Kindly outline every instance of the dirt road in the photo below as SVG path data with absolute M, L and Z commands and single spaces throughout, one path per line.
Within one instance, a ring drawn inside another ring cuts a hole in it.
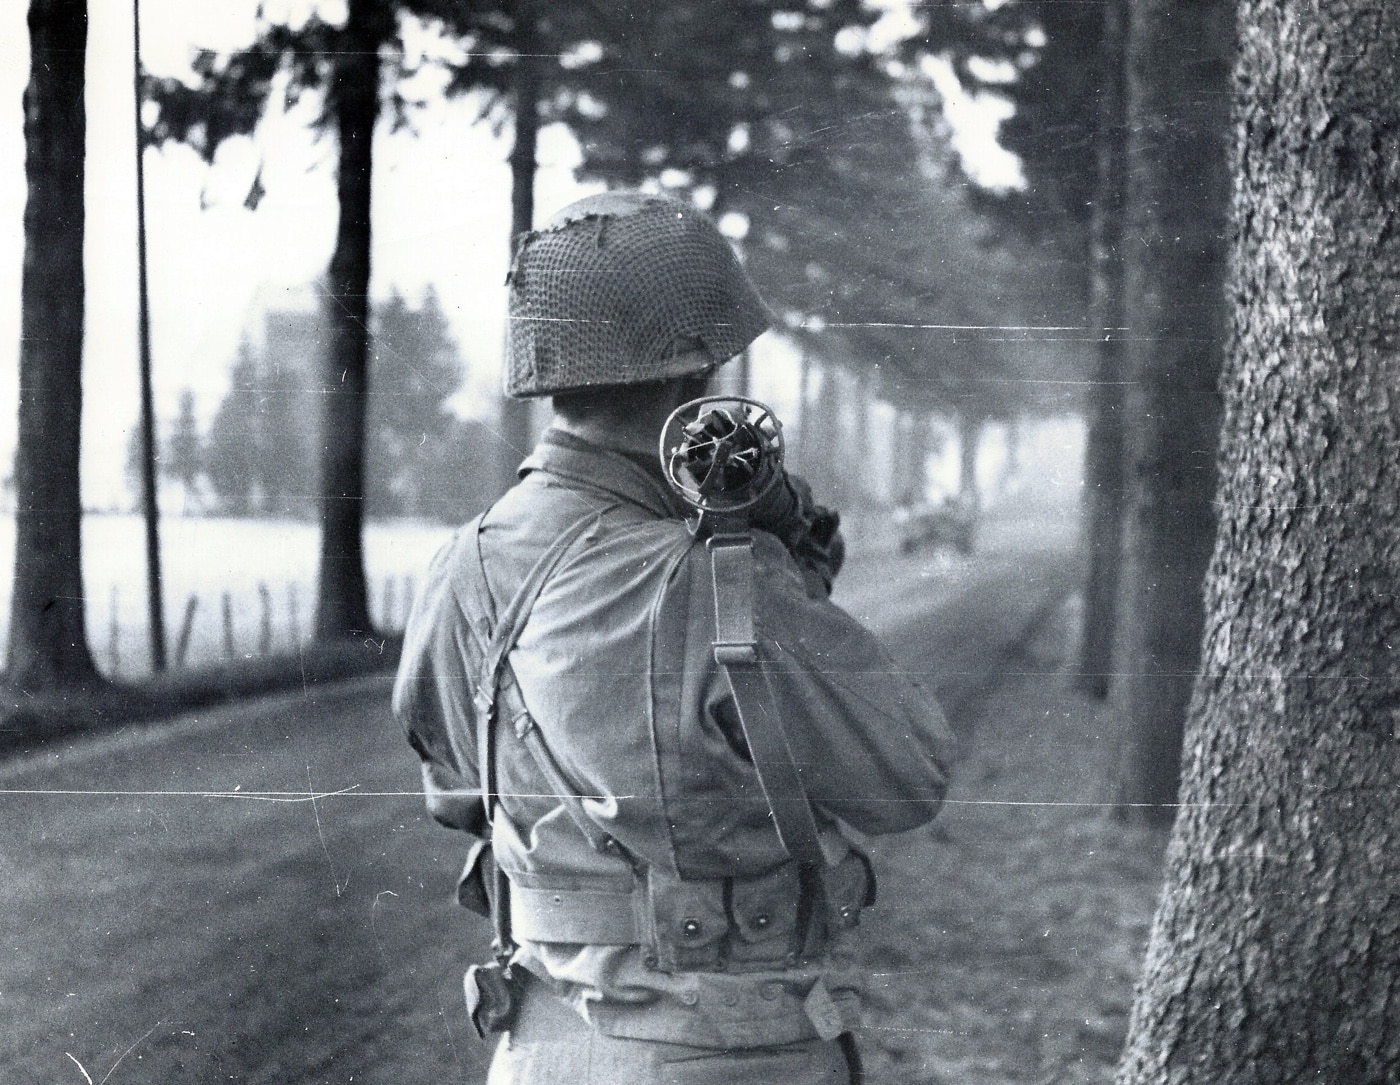
M 0 1079 L 1 1085 L 175 1083 L 468 1083 L 483 1079 L 486 1054 L 463 1019 L 459 982 L 461 968 L 484 951 L 484 926 L 449 901 L 458 861 L 456 842 L 422 815 L 414 763 L 387 713 L 387 679 L 318 689 L 61 747 L 0 767 L 0 807 L 6 830 L 0 868 Z M 838 600 L 881 631 L 901 665 L 925 675 L 954 703 L 987 684 L 1003 645 L 1047 596 L 1065 584 L 1072 524 L 1051 519 L 990 522 L 980 554 L 968 561 L 937 554 L 871 554 L 844 573 Z

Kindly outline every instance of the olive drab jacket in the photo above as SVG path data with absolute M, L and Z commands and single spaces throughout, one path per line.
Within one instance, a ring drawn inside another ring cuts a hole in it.
M 509 878 L 509 913 L 517 963 L 542 978 L 606 1035 L 715 1047 L 772 1044 L 836 1035 L 857 1024 L 857 981 L 848 968 L 842 933 L 875 898 L 868 863 L 847 837 L 905 831 L 928 822 L 940 808 L 953 741 L 937 705 L 892 663 L 870 633 L 828 599 L 809 595 L 797 566 L 774 536 L 755 531 L 755 624 L 790 745 L 818 821 L 826 866 L 826 915 L 813 919 L 791 859 L 784 851 L 750 759 L 725 675 L 714 660 L 715 608 L 707 551 L 692 535 L 658 468 L 552 429 L 522 467 L 522 482 L 437 555 L 408 625 L 393 707 L 421 761 L 429 809 L 436 819 L 469 835 L 461 899 L 484 911 L 477 866 L 486 846 Z M 551 544 L 574 532 L 540 591 L 509 654 L 495 728 L 495 822 L 487 826 L 481 799 L 477 688 L 490 627 Z

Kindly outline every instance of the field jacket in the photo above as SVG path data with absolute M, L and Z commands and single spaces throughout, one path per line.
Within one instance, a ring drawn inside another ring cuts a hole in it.
M 463 901 L 482 906 L 472 871 L 487 842 L 510 881 L 517 960 L 564 995 L 590 1022 L 609 1035 L 715 1047 L 773 1044 L 835 1034 L 856 1024 L 857 986 L 839 937 L 822 942 L 816 955 L 785 953 L 799 908 L 794 867 L 779 840 L 745 744 L 727 680 L 713 658 L 715 619 L 707 550 L 692 535 L 661 475 L 636 459 L 551 430 L 522 468 L 523 479 L 479 521 L 479 548 L 463 546 L 462 534 L 437 555 L 409 622 L 393 707 L 421 761 L 429 810 L 437 820 L 470 835 Z M 787 735 L 820 826 L 835 928 L 849 926 L 874 895 L 865 864 L 847 837 L 910 830 L 935 816 L 945 789 L 953 741 L 937 705 L 895 666 L 870 633 L 828 599 L 809 596 L 800 571 L 775 537 L 755 531 L 755 623 Z M 482 656 L 481 619 L 459 584 L 472 576 L 496 608 L 504 608 L 541 554 L 581 518 L 589 522 L 547 580 L 509 657 L 509 673 L 543 744 L 598 832 L 586 834 L 504 717 L 496 757 L 498 806 L 493 832 L 482 811 L 474 697 Z

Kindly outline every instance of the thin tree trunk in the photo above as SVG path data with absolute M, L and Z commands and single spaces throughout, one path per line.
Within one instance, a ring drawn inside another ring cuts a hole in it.
M 871 464 L 873 457 L 870 436 L 870 421 L 871 399 L 866 378 L 862 374 L 857 376 L 854 385 L 855 403 L 854 426 L 851 438 L 852 461 L 849 467 L 850 488 L 850 502 L 858 507 L 863 508 L 870 504 L 872 480 Z
M 27 198 L 24 220 L 18 438 L 15 466 L 15 552 L 6 679 L 12 688 L 29 693 L 56 686 L 83 686 L 98 680 L 87 639 L 81 547 L 80 449 L 84 307 L 85 53 L 88 9 L 84 0 L 32 0 L 28 15 L 32 59 L 30 79 L 24 96 Z
M 799 367 L 799 381 L 797 401 L 797 416 L 790 432 L 795 434 L 794 449 L 795 457 L 803 466 L 803 471 L 809 471 L 812 460 L 810 444 L 811 438 L 811 413 L 813 365 L 809 351 L 805 344 L 799 344 L 797 348 L 800 352 Z
M 1005 420 L 1005 457 L 999 471 L 996 486 L 996 493 L 999 498 L 1007 496 L 1014 492 L 1023 469 L 1022 463 L 1025 419 L 1021 414 L 1015 413 Z
M 142 507 L 145 530 L 149 640 L 152 671 L 159 673 L 166 669 L 166 643 L 159 524 L 159 501 L 156 424 L 152 376 L 144 157 L 146 146 L 145 128 L 140 118 L 142 95 L 141 26 L 139 0 L 133 0 L 133 66 L 137 239 L 138 348 L 141 398 L 140 421 L 140 466 Z
M 978 456 L 985 420 L 981 415 L 968 412 L 960 412 L 957 418 L 959 442 L 959 498 L 976 509 L 981 503 L 977 475 Z
M 820 388 L 812 403 L 814 424 L 811 428 L 813 463 L 813 484 L 816 489 L 818 500 L 829 506 L 839 508 L 846 503 L 846 481 L 842 470 L 845 445 L 840 407 L 839 375 L 835 365 L 828 363 L 820 368 Z
M 1131 8 L 1128 39 L 1128 188 L 1125 215 L 1125 310 L 1131 385 L 1127 389 L 1130 449 L 1124 579 L 1119 627 L 1122 701 L 1129 727 L 1120 784 L 1123 812 L 1166 824 L 1174 814 L 1186 710 L 1199 660 L 1203 620 L 1202 583 L 1214 536 L 1215 453 L 1219 426 L 1218 383 L 1224 333 L 1225 220 L 1228 200 L 1227 139 L 1233 4 L 1225 0 L 1201 0 L 1188 6 L 1162 0 L 1138 0 Z
M 1118 1080 L 1121 1085 L 1271 1085 L 1302 1082 L 1392 1085 L 1400 1079 L 1400 669 L 1396 518 L 1400 508 L 1400 416 L 1395 405 L 1400 297 L 1400 136 L 1395 88 L 1400 84 L 1400 9 L 1386 0 L 1245 0 L 1240 9 L 1233 283 L 1235 311 L 1222 449 L 1221 522 L 1208 588 L 1209 629 L 1188 737 L 1182 808 L 1169 853 L 1168 874 Z
M 1097 136 L 1097 195 L 1091 221 L 1091 325 L 1100 332 L 1094 378 L 1089 397 L 1089 427 L 1085 455 L 1084 547 L 1087 559 L 1076 681 L 1078 690 L 1101 699 L 1108 695 L 1112 671 L 1121 565 L 1125 495 L 1123 405 L 1124 337 L 1122 245 L 1127 131 L 1124 114 L 1124 27 L 1126 16 L 1123 0 L 1105 0 L 1100 48 L 1102 79 Z
M 903 465 L 896 463 L 896 471 L 903 467 L 906 491 L 914 504 L 922 504 L 927 498 L 928 484 L 927 463 L 929 451 L 929 439 L 930 416 L 921 409 L 901 416 L 901 430 L 904 436 Z
M 513 145 L 509 160 L 512 178 L 512 212 L 510 250 L 513 259 L 523 238 L 534 226 L 540 100 L 543 70 L 534 0 L 516 0 L 518 61 L 514 76 L 515 130 Z M 531 403 L 502 397 L 499 419 L 501 490 L 507 489 L 515 483 L 518 464 L 532 451 Z
M 341 53 L 336 58 L 330 101 L 339 139 L 338 199 L 339 219 L 335 248 L 330 265 L 327 310 L 329 344 L 324 381 L 320 498 L 321 542 L 316 634 L 322 640 L 351 636 L 371 630 L 363 549 L 364 497 L 364 455 L 369 377 L 368 327 L 370 274 L 372 146 L 377 119 L 380 70 L 379 48 L 385 36 L 381 24 L 387 17 L 377 0 L 350 0 Z

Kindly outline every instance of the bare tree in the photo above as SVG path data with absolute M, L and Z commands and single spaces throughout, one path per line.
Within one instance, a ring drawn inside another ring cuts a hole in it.
M 1400 95 L 1400 9 L 1388 0 L 1244 0 L 1240 7 L 1235 149 L 1233 344 L 1226 377 L 1219 535 L 1208 583 L 1204 668 L 1193 703 L 1179 817 L 1119 1084 L 1256 1085 L 1307 1081 L 1378 1085 L 1400 1081 L 1400 620 L 1395 593 L 1400 574 L 1395 518 L 1400 511 L 1400 349 Z
M 6 681 L 11 687 L 29 692 L 46 687 L 87 685 L 98 679 L 86 637 L 81 556 L 80 440 L 84 306 L 85 51 L 87 36 L 86 0 L 32 0 L 28 15 L 31 49 L 31 75 L 24 97 L 27 199 L 24 221 L 19 430 L 14 476 L 16 500 L 16 546 Z

